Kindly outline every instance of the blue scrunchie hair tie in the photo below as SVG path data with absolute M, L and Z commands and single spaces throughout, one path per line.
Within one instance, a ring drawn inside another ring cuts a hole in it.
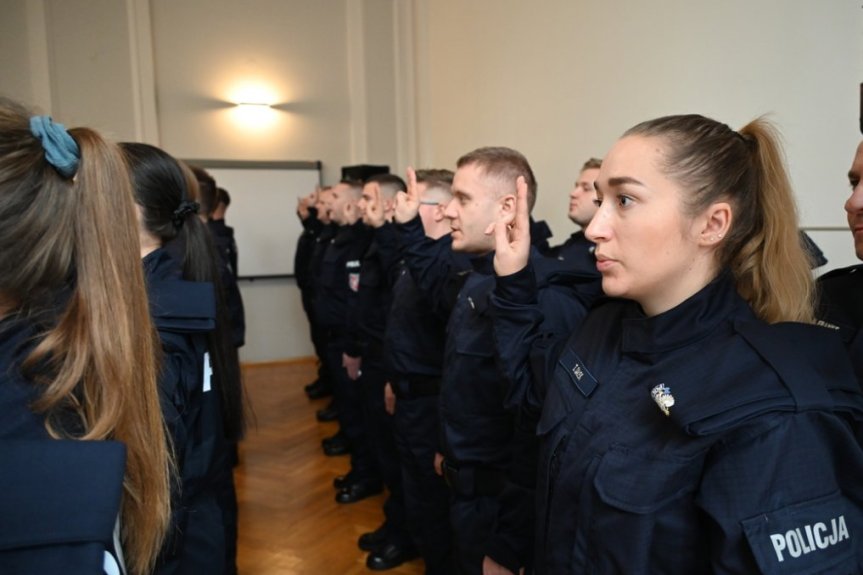
M 80 151 L 77 144 L 62 124 L 54 123 L 49 116 L 32 116 L 30 120 L 30 128 L 33 135 L 39 139 L 45 151 L 46 159 L 61 175 L 67 178 L 73 177 L 77 171 L 80 158 Z

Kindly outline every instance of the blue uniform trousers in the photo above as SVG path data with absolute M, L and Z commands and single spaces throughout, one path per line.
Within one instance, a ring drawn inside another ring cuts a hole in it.
M 449 505 L 450 493 L 443 478 L 435 473 L 434 466 L 434 457 L 439 448 L 439 428 L 438 395 L 430 395 L 422 397 L 401 397 L 397 399 L 394 418 L 396 443 L 400 456 L 403 486 L 408 528 L 426 564 L 426 575 L 447 575 L 453 572 L 451 533 L 449 522 Z

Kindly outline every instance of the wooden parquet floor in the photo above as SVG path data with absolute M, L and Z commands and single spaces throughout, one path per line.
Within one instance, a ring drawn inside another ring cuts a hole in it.
M 309 401 L 302 388 L 315 377 L 314 365 L 310 360 L 294 363 L 244 365 L 245 381 L 258 424 L 251 427 L 240 447 L 240 463 L 235 472 L 239 510 L 238 568 L 241 575 L 312 575 L 371 574 L 365 565 L 366 554 L 357 548 L 356 541 L 360 534 L 375 529 L 383 522 L 383 496 L 372 497 L 356 503 L 345 505 L 336 503 L 332 479 L 348 470 L 348 457 L 325 457 L 319 444 L 323 438 L 336 432 L 336 423 L 318 423 L 314 411 L 325 406 L 328 400 Z M 424 571 L 422 560 L 416 560 L 382 573 L 405 575 L 421 575 Z

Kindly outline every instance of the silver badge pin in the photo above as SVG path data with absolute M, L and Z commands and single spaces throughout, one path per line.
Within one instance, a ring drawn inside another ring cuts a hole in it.
M 670 416 L 670 408 L 676 403 L 669 387 L 664 384 L 660 384 L 651 389 L 651 396 L 662 411 L 666 416 Z

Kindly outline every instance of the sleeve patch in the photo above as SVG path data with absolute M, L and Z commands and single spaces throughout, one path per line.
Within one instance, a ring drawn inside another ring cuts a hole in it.
M 860 544 L 860 523 L 858 513 L 852 504 L 838 492 L 831 495 L 787 506 L 778 510 L 742 521 L 742 526 L 750 547 L 761 570 L 766 575 L 819 573 L 830 567 L 855 567 L 855 550 Z

